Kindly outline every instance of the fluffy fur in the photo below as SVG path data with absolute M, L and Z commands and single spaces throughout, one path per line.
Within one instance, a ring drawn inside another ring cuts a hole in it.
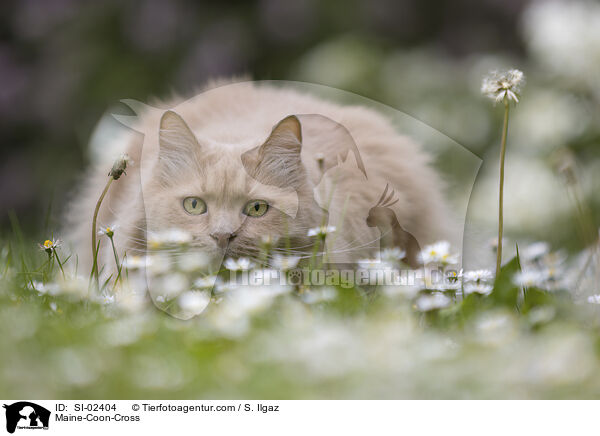
M 365 107 L 338 105 L 295 90 L 245 82 L 230 84 L 210 89 L 189 100 L 169 104 L 170 111 L 154 109 L 139 111 L 134 129 L 119 141 L 121 149 L 132 157 L 135 163 L 120 180 L 113 184 L 100 212 L 99 223 L 120 225 L 114 237 L 120 254 L 140 254 L 145 251 L 147 234 L 176 227 L 193 234 L 193 244 L 209 254 L 235 256 L 255 256 L 262 237 L 271 235 L 279 248 L 289 243 L 296 253 L 310 253 L 314 239 L 307 237 L 307 229 L 326 223 L 337 226 L 339 230 L 328 238 L 329 261 L 346 262 L 374 255 L 381 238 L 378 229 L 367 225 L 366 220 L 388 184 L 394 190 L 397 201 L 391 206 L 399 224 L 422 245 L 447 235 L 446 212 L 440 179 L 429 164 L 429 157 L 413 141 L 397 133 L 391 123 L 379 114 Z M 106 181 L 110 162 L 94 162 L 67 212 L 69 227 L 65 233 L 70 236 L 81 267 L 91 265 L 91 219 L 95 203 Z M 241 214 L 244 203 L 254 199 L 263 199 L 273 205 L 263 217 L 253 218 Z M 206 201 L 208 213 L 190 216 L 182 207 L 183 198 L 196 195 Z M 98 262 L 110 269 L 113 264 L 109 244 L 103 241 Z M 211 234 L 225 233 L 234 235 L 223 251 Z

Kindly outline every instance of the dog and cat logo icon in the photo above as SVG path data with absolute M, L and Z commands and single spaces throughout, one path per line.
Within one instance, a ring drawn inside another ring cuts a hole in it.
M 6 410 L 6 429 L 10 434 L 14 433 L 16 429 L 41 429 L 48 430 L 51 412 L 47 409 L 35 403 L 25 401 L 21 401 L 8 405 L 2 405 Z

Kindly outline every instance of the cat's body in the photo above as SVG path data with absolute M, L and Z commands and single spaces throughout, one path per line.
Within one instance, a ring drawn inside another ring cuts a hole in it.
M 328 221 L 339 228 L 328 244 L 332 261 L 346 262 L 372 256 L 379 246 L 377 230 L 365 225 L 369 210 L 376 204 L 386 183 L 393 188 L 399 201 L 392 208 L 399 222 L 421 245 L 448 236 L 447 215 L 440 178 L 429 165 L 429 158 L 415 143 L 397 133 L 389 121 L 371 109 L 356 106 L 344 107 L 296 91 L 246 82 L 213 88 L 189 100 L 171 106 L 171 112 L 155 109 L 140 113 L 134 128 L 143 134 L 132 132 L 122 139 L 122 152 L 128 153 L 136 164 L 127 168 L 127 174 L 113 184 L 100 211 L 98 222 L 103 225 L 116 224 L 115 243 L 120 254 L 140 254 L 144 251 L 147 234 L 176 227 L 191 233 L 196 247 L 214 255 L 253 256 L 263 237 L 270 235 L 281 245 L 288 239 L 293 249 L 310 252 L 314 239 L 307 236 L 307 230 Z M 67 215 L 69 226 L 65 234 L 74 244 L 81 266 L 91 265 L 91 220 L 95 204 L 106 182 L 111 164 L 109 160 L 95 163 L 81 190 L 72 203 Z M 273 206 L 263 217 L 246 216 L 241 212 L 247 201 L 264 199 Z M 206 205 L 206 213 L 194 216 L 183 209 L 182 200 L 189 197 L 200 198 Z M 112 269 L 112 252 L 105 240 L 99 253 L 100 264 Z M 365 171 L 359 170 L 357 162 L 363 162 Z M 356 144 L 358 153 L 351 148 Z

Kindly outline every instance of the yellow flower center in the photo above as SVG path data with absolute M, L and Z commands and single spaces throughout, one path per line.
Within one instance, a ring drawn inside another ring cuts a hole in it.
M 112 232 L 112 229 L 110 227 L 106 227 L 105 232 L 108 233 Z
M 53 244 L 53 241 L 49 240 L 46 240 L 43 245 L 44 245 L 45 249 L 52 248 Z

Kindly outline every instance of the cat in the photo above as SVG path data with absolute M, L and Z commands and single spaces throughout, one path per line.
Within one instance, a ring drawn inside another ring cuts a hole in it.
M 448 211 L 440 178 L 431 165 L 431 158 L 418 144 L 397 132 L 390 121 L 372 109 L 360 106 L 345 106 L 290 88 L 250 82 L 239 82 L 210 87 L 191 99 L 167 102 L 162 109 L 145 107 L 130 124 L 136 131 L 127 132 L 117 142 L 117 148 L 129 155 L 135 164 L 127 168 L 127 175 L 112 184 L 99 213 L 98 222 L 104 225 L 117 224 L 114 241 L 120 256 L 145 253 L 148 235 L 171 228 L 179 228 L 191 234 L 193 246 L 212 256 L 257 258 L 258 248 L 266 236 L 271 237 L 275 252 L 285 246 L 296 254 L 310 254 L 314 241 L 307 231 L 328 222 L 338 226 L 337 231 L 327 237 L 336 241 L 327 248 L 344 263 L 375 255 L 377 231 L 365 225 L 370 209 L 377 204 L 384 185 L 389 184 L 399 201 L 392 206 L 398 222 L 422 245 L 448 236 Z M 91 219 L 95 204 L 106 182 L 111 163 L 108 158 L 93 163 L 66 211 L 65 237 L 78 255 L 80 268 L 92 267 Z M 340 169 L 327 209 L 317 194 L 326 174 L 336 168 Z M 113 253 L 106 240 L 101 246 L 98 258 L 106 273 L 114 273 Z M 340 156 L 353 162 L 354 171 L 340 167 Z

